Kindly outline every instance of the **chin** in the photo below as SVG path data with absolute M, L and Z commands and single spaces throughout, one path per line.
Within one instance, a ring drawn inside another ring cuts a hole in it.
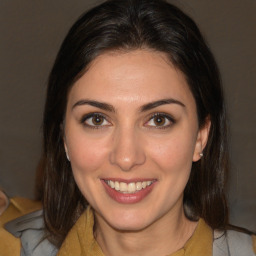
M 108 223 L 108 225 L 115 229 L 119 231 L 134 231 L 134 232 L 143 230 L 144 229 L 150 225 L 150 224 L 155 221 L 150 221 L 150 216 L 144 215 L 149 213 L 147 211 L 147 213 L 134 210 L 124 210 L 122 211 L 112 211 L 108 214 L 104 215 L 107 217 L 102 216 L 104 220 Z
M 113 229 L 124 232 L 138 232 L 148 227 L 149 225 L 143 221 L 136 220 L 135 222 L 134 220 L 128 221 L 119 220 L 117 221 L 110 221 L 112 222 L 108 224 L 113 228 Z

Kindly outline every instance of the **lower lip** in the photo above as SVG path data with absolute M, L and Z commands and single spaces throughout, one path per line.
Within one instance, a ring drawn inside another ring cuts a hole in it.
M 102 183 L 107 193 L 111 198 L 119 203 L 126 204 L 132 204 L 137 203 L 143 200 L 152 190 L 155 183 L 154 181 L 150 186 L 149 186 L 134 193 L 122 193 L 110 187 L 106 184 L 104 180 L 101 180 Z

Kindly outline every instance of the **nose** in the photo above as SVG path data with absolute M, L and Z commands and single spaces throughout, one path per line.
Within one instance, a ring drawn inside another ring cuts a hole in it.
M 143 143 L 141 143 L 138 132 L 136 133 L 135 129 L 118 129 L 113 136 L 113 143 L 109 158 L 110 158 L 110 163 L 119 167 L 122 171 L 126 171 L 126 172 L 131 170 L 135 167 L 141 165 L 143 165 L 146 160 L 146 156 L 144 151 L 143 148 Z

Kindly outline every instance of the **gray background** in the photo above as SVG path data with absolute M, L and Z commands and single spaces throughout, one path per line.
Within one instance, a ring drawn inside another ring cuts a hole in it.
M 18 195 L 33 198 L 34 188 L 35 170 L 39 159 L 41 147 L 41 124 L 47 79 L 50 70 L 60 45 L 69 28 L 81 13 L 102 1 L 74 0 L 40 0 L 0 0 L 0 7 L 0 163 L 0 186 L 11 196 Z M 230 119 L 229 123 L 232 167 L 229 197 L 231 212 L 231 222 L 256 231 L 256 100 L 256 0 L 185 0 L 183 1 L 173 1 L 193 17 L 206 37 L 219 65 L 222 75 Z

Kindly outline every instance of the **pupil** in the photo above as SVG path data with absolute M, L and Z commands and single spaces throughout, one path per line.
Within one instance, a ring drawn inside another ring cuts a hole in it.
M 162 117 L 158 117 L 160 116 L 156 117 L 155 118 L 154 120 L 156 125 L 164 125 L 165 121 L 166 120 Z

